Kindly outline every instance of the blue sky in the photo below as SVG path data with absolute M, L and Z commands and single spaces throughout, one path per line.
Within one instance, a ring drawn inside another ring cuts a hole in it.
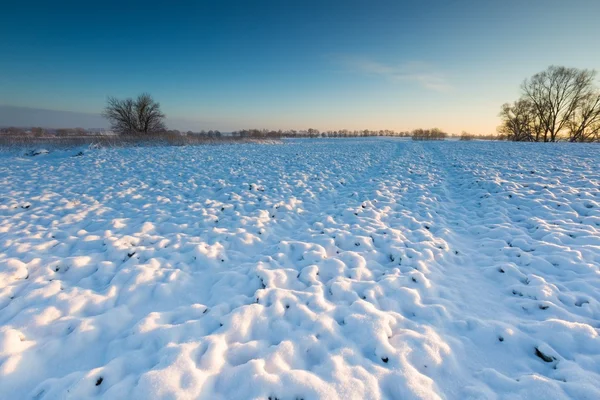
M 170 127 L 187 130 L 218 129 L 225 131 L 244 127 L 287 128 L 407 129 L 437 126 L 452 132 L 494 133 L 500 104 L 517 98 L 520 81 L 552 64 L 600 70 L 600 54 L 595 43 L 600 35 L 600 1 L 517 0 L 490 1 L 462 0 L 385 1 L 211 1 L 143 2 L 122 0 L 117 2 L 49 1 L 6 2 L 0 16 L 0 105 L 12 107 L 0 107 L 0 125 L 13 125 L 14 106 L 62 111 L 50 124 L 60 123 L 96 126 L 107 96 L 128 97 L 149 91 L 162 105 Z M 81 113 L 77 119 L 69 119 L 76 113 Z

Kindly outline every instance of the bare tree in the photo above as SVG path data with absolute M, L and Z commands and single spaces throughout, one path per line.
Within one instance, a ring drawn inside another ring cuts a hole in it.
M 586 142 L 598 140 L 600 133 L 600 90 L 592 90 L 583 96 L 579 106 L 573 114 L 571 119 L 568 124 L 569 131 L 569 140 L 575 142 Z
M 521 99 L 512 104 L 506 103 L 502 106 L 501 111 L 499 115 L 502 119 L 502 125 L 498 128 L 498 132 L 507 135 L 508 139 L 514 141 L 538 141 L 540 134 L 540 124 L 536 124 L 536 114 L 534 106 L 529 100 Z
M 110 121 L 112 129 L 116 132 L 122 134 L 152 133 L 167 130 L 164 122 L 165 116 L 160 109 L 160 104 L 154 100 L 149 94 L 143 93 L 134 100 L 130 98 L 122 100 L 113 97 L 109 97 L 107 101 L 107 105 L 102 115 Z
M 544 141 L 556 141 L 559 134 L 568 125 L 586 93 L 590 90 L 596 71 L 584 70 L 555 66 L 550 66 L 547 70 L 536 74 L 530 79 L 525 80 L 521 86 L 524 98 L 530 101 L 541 124 Z

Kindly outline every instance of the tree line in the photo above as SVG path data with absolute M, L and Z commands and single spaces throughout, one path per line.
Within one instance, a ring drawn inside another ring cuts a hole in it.
M 411 131 L 377 130 L 349 130 L 345 129 L 321 131 L 313 128 L 302 130 L 292 130 L 246 129 L 234 131 L 230 133 L 223 133 L 218 130 L 184 131 L 173 129 L 164 129 L 159 131 L 134 134 L 130 135 L 131 132 L 116 132 L 112 130 L 75 128 L 60 128 L 56 129 L 36 127 L 29 128 L 17 127 L 0 128 L 0 136 L 12 136 L 36 138 L 73 138 L 77 137 L 117 135 L 122 137 L 127 136 L 141 137 L 156 136 L 183 136 L 217 140 L 231 138 L 271 139 L 288 138 L 344 138 L 367 137 L 399 137 L 412 138 L 416 140 L 442 140 L 448 138 L 464 140 L 472 140 L 476 139 L 487 140 L 506 140 L 506 135 L 475 135 L 463 131 L 461 134 L 452 134 L 444 132 L 437 128 L 427 129 L 415 129 Z
M 209 138 L 220 138 L 224 135 L 217 130 L 194 132 L 181 132 L 177 130 L 167 130 L 165 123 L 165 116 L 160 109 L 160 104 L 153 99 L 151 95 L 145 93 L 140 95 L 135 99 L 130 98 L 121 100 L 109 96 L 103 115 L 111 124 L 111 129 L 116 133 L 123 135 L 142 135 L 162 133 L 192 136 L 199 136 Z M 304 130 L 279 130 L 257 129 L 243 129 L 234 131 L 228 136 L 236 138 L 334 138 L 383 136 L 388 137 L 411 137 L 416 140 L 441 140 L 450 137 L 468 140 L 476 137 L 464 132 L 460 135 L 451 135 L 437 128 L 429 129 L 416 129 L 412 131 L 376 130 L 365 129 L 361 130 L 349 130 L 345 129 L 321 131 L 311 128 Z M 489 135 L 484 137 L 478 136 L 478 138 L 491 139 L 502 139 L 501 136 Z
M 534 142 L 554 142 L 564 140 L 572 142 L 600 142 L 600 90 L 595 83 L 596 71 L 558 66 L 551 66 L 545 70 L 532 76 L 521 84 L 521 97 L 513 103 L 504 103 L 499 114 L 503 122 L 498 128 L 498 132 L 505 135 L 508 140 Z
M 25 128 L 19 127 L 8 127 L 4 128 L 0 128 L 0 135 L 29 135 L 33 137 L 42 137 L 51 135 L 54 136 L 59 136 L 63 137 L 68 136 L 79 136 L 86 135 L 90 133 L 90 131 L 80 127 L 74 128 L 61 128 L 53 129 L 38 127 Z
M 322 131 L 312 128 L 304 130 L 296 130 L 292 129 L 288 130 L 250 129 L 245 129 L 234 131 L 230 134 L 237 137 L 270 138 L 333 138 L 356 137 L 393 136 L 398 137 L 405 137 L 410 136 L 410 132 L 398 132 L 391 130 L 348 130 L 346 129 Z

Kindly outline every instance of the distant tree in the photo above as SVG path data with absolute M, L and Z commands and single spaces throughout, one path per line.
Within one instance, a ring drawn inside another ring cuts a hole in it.
M 108 97 L 107 104 L 102 115 L 111 122 L 111 128 L 116 132 L 122 134 L 144 134 L 164 131 L 166 128 L 164 121 L 166 116 L 160 111 L 160 104 L 154 100 L 149 94 L 145 93 L 138 96 L 135 100 L 130 98 L 122 100 L 112 97 Z
M 412 131 L 411 135 L 413 140 L 444 140 L 449 135 L 445 132 L 444 132 L 438 128 L 426 129 L 419 128 Z
M 546 70 L 536 74 L 531 78 L 524 81 L 521 86 L 523 98 L 529 100 L 537 117 L 540 122 L 544 141 L 556 141 L 561 131 L 566 128 L 583 100 L 591 90 L 596 71 L 583 70 L 558 66 L 551 66 Z
M 21 128 L 17 127 L 9 127 L 4 130 L 10 135 L 25 135 L 25 130 Z
M 463 130 L 460 136 L 460 140 L 463 141 L 470 141 L 474 139 L 474 135 L 471 134 Z
M 36 137 L 41 137 L 45 134 L 45 130 L 43 128 L 39 127 L 33 127 L 31 130 L 33 135 Z
M 313 128 L 309 128 L 306 134 L 310 137 L 315 137 L 319 135 L 319 130 Z

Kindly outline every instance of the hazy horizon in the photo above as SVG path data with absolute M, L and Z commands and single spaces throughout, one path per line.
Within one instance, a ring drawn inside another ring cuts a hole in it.
M 556 0 L 481 2 L 470 0 L 428 0 L 419 2 L 386 1 L 375 4 L 356 1 L 304 2 L 180 2 L 176 6 L 155 2 L 105 2 L 101 4 L 32 2 L 6 5 L 0 20 L 0 50 L 4 56 L 0 66 L 0 126 L 31 119 L 27 125 L 96 128 L 109 126 L 100 116 L 107 96 L 130 97 L 148 91 L 161 103 L 169 128 L 183 130 L 217 129 L 227 131 L 245 128 L 290 129 L 392 129 L 400 132 L 420 127 L 438 127 L 449 132 L 495 133 L 501 104 L 516 99 L 521 81 L 553 64 L 600 70 L 600 53 L 593 51 L 599 30 L 600 2 L 581 0 L 568 3 Z

